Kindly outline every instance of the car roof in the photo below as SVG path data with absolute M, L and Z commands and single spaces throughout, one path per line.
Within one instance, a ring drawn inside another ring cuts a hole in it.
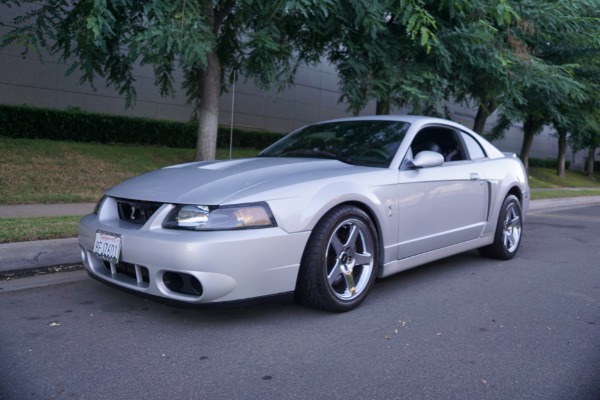
M 467 128 L 462 125 L 450 120 L 440 118 L 416 115 L 373 115 L 369 116 L 363 116 L 339 118 L 319 122 L 316 124 L 326 123 L 350 121 L 390 121 L 407 122 L 411 124 L 423 125 L 430 124 L 443 124 L 452 126 L 463 129 Z

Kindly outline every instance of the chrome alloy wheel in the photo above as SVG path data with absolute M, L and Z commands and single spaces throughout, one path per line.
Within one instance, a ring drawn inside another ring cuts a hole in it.
M 341 300 L 352 300 L 359 296 L 367 288 L 374 270 L 374 239 L 371 232 L 362 221 L 355 219 L 348 219 L 341 222 L 334 230 L 328 242 L 325 255 L 326 277 L 328 285 L 335 297 Z
M 515 203 L 511 203 L 506 211 L 502 236 L 503 244 L 507 252 L 512 253 L 518 248 L 521 239 L 522 225 L 520 213 L 518 207 Z

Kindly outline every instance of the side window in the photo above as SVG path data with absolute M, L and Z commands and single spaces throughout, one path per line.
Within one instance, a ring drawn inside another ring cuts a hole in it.
M 474 160 L 483 158 L 487 157 L 484 151 L 476 140 L 471 136 L 465 132 L 461 132 L 462 138 L 466 146 L 471 159 Z
M 413 156 L 424 150 L 437 152 L 443 155 L 446 162 L 466 160 L 467 158 L 458 135 L 458 132 L 453 129 L 435 126 L 437 127 L 428 127 L 421 130 L 416 136 L 412 143 L 411 148 Z

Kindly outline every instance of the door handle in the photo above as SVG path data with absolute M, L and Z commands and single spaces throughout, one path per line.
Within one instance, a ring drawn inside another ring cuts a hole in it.
M 470 175 L 470 179 L 473 180 L 479 180 L 479 174 L 477 173 L 471 173 Z

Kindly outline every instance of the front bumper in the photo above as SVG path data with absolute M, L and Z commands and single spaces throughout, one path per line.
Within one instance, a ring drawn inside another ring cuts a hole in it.
M 79 228 L 79 241 L 83 263 L 87 271 L 97 279 L 142 294 L 190 304 L 212 303 L 242 300 L 290 292 L 295 289 L 300 261 L 310 232 L 288 233 L 277 227 L 273 228 L 230 231 L 201 232 L 163 229 L 160 222 L 172 207 L 165 205 L 142 227 L 122 221 L 114 214 L 101 211 L 99 215 L 91 214 L 82 218 Z M 93 252 L 96 229 L 121 235 L 121 256 L 118 264 L 111 264 L 96 257 Z

